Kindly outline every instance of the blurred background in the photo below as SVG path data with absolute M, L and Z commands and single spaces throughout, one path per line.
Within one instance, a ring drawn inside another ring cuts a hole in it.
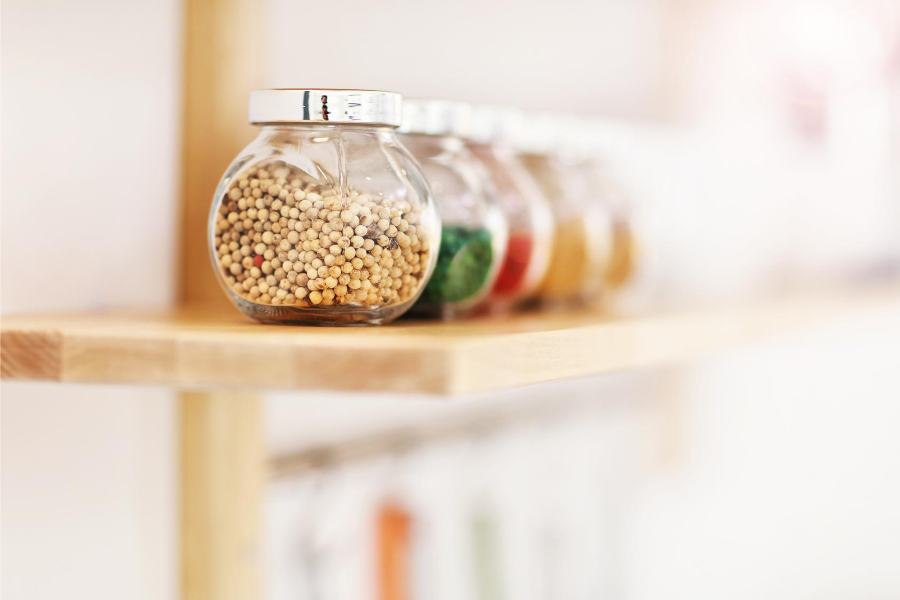
M 400 598 L 378 578 L 383 539 L 417 550 L 408 557 L 409 597 L 494 599 L 681 598 L 900 598 L 900 383 L 900 307 L 891 311 L 761 343 L 698 362 L 607 377 L 553 383 L 445 404 L 439 398 L 300 394 L 267 394 L 266 438 L 276 473 L 267 495 L 264 560 L 268 598 Z M 607 158 L 630 193 L 642 248 L 639 276 L 627 294 L 634 309 L 746 301 L 779 293 L 861 285 L 900 273 L 900 4 L 893 0 L 560 0 L 551 4 L 463 0 L 450 6 L 408 1 L 319 3 L 266 0 L 243 9 L 236 28 L 207 50 L 234 63 L 236 87 L 251 73 L 260 87 L 359 87 L 600 118 Z M 0 256 L 2 313 L 168 307 L 179 301 L 179 264 L 203 258 L 180 256 L 182 167 L 183 107 L 192 86 L 230 87 L 228 73 L 184 79 L 186 5 L 176 0 L 5 0 L 2 4 L 2 190 Z M 6 598 L 178 598 L 177 396 L 167 389 L 2 383 L 2 590 Z M 252 136 L 241 114 L 233 131 Z M 315 454 L 333 443 L 347 452 Z

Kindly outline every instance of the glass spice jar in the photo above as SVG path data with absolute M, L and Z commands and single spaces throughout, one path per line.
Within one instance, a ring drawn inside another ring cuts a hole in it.
M 628 194 L 611 169 L 601 164 L 595 164 L 590 167 L 589 177 L 592 185 L 610 214 L 612 238 L 609 259 L 603 273 L 603 282 L 607 290 L 614 293 L 626 287 L 634 278 L 637 266 L 637 240 L 635 236 Z
M 516 156 L 510 145 L 509 133 L 522 118 L 521 112 L 511 108 L 480 106 L 474 108 L 471 132 L 467 141 L 468 148 L 486 168 L 509 226 L 509 233 L 505 257 L 491 295 L 491 307 L 508 308 L 532 297 L 545 276 L 550 262 L 554 231 L 553 213 L 547 200 L 534 180 Z
M 580 199 L 584 206 L 584 219 L 589 224 L 588 251 L 591 257 L 586 263 L 587 276 L 582 292 L 582 298 L 587 304 L 595 305 L 603 303 L 607 300 L 610 291 L 606 279 L 611 262 L 613 250 L 614 229 L 611 210 L 604 200 L 602 193 L 594 184 L 594 164 L 582 156 L 577 157 L 565 154 L 558 160 L 564 179 L 564 185 L 572 196 Z
M 613 141 L 616 127 L 597 120 L 588 121 L 580 119 L 567 124 L 564 145 L 564 163 L 570 166 L 576 178 L 608 217 L 609 227 L 607 258 L 602 266 L 600 274 L 604 296 L 608 299 L 627 285 L 634 278 L 637 256 L 636 241 L 630 207 L 631 203 L 620 176 L 611 163 Z
M 401 139 L 420 164 L 433 191 L 442 222 L 441 244 L 434 273 L 413 310 L 417 314 L 450 318 L 472 311 L 486 299 L 493 286 L 505 254 L 508 231 L 506 222 L 482 165 L 469 152 L 461 138 L 467 133 L 471 108 L 465 103 L 431 100 L 409 100 L 405 103 Z
M 516 147 L 522 162 L 549 201 L 555 220 L 555 234 L 550 264 L 537 294 L 542 303 L 552 307 L 592 301 L 599 296 L 602 285 L 600 274 L 607 259 L 609 243 L 609 219 L 585 188 L 584 183 L 558 156 L 560 132 L 551 117 L 532 117 L 515 133 Z
M 398 140 L 395 131 L 401 120 L 401 95 L 378 91 L 290 89 L 253 91 L 250 100 L 250 122 L 260 126 L 258 135 L 229 166 L 216 191 L 210 215 L 209 236 L 213 265 L 226 292 L 237 309 L 262 322 L 344 325 L 381 324 L 393 320 L 410 308 L 421 294 L 436 263 L 440 237 L 440 222 L 428 184 L 418 165 Z
M 585 206 L 585 214 L 591 224 L 591 242 L 596 260 L 591 261 L 585 300 L 590 304 L 606 304 L 614 290 L 609 281 L 615 251 L 616 229 L 613 210 L 606 186 L 598 177 L 597 146 L 589 122 L 582 118 L 565 117 L 557 119 L 559 165 L 564 176 L 565 184 L 572 196 L 582 199 Z

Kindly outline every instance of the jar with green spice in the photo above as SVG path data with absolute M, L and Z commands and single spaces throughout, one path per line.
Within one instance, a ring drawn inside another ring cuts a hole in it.
M 442 243 L 439 250 L 436 268 L 429 283 L 419 301 L 421 306 L 464 303 L 482 292 L 491 277 L 496 254 L 493 249 L 493 237 L 486 228 L 473 228 L 457 225 L 444 225 L 442 233 Z
M 462 139 L 466 136 L 471 110 L 468 105 L 456 102 L 429 100 L 410 100 L 405 103 L 401 139 L 419 163 L 432 189 L 443 226 L 435 270 L 411 313 L 419 315 L 452 318 L 474 311 L 486 301 L 498 275 L 507 248 L 508 226 L 483 166 L 467 149 Z

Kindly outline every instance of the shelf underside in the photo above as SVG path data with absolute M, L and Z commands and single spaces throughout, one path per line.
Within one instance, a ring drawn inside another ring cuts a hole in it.
M 169 385 L 192 388 L 234 388 L 453 394 L 493 390 L 696 358 L 729 346 L 834 320 L 839 317 L 899 306 L 900 290 L 897 285 L 857 291 L 772 300 L 740 306 L 642 316 L 616 317 L 589 311 L 561 313 L 526 313 L 503 318 L 487 317 L 455 322 L 400 322 L 389 326 L 368 328 L 319 328 L 259 325 L 233 312 L 218 314 L 190 307 L 165 312 L 16 316 L 2 318 L 0 370 L 4 379 L 19 379 L 126 384 Z

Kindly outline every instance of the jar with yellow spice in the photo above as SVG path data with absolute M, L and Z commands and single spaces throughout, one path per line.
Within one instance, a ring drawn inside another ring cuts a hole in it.
M 566 129 L 564 155 L 569 157 L 569 163 L 588 191 L 608 217 L 610 226 L 610 242 L 607 260 L 601 271 L 605 299 L 612 299 L 634 279 L 638 263 L 638 248 L 632 209 L 632 200 L 620 169 L 615 168 L 619 156 L 617 149 L 617 138 L 627 138 L 627 128 L 624 124 L 598 118 L 569 123 Z

